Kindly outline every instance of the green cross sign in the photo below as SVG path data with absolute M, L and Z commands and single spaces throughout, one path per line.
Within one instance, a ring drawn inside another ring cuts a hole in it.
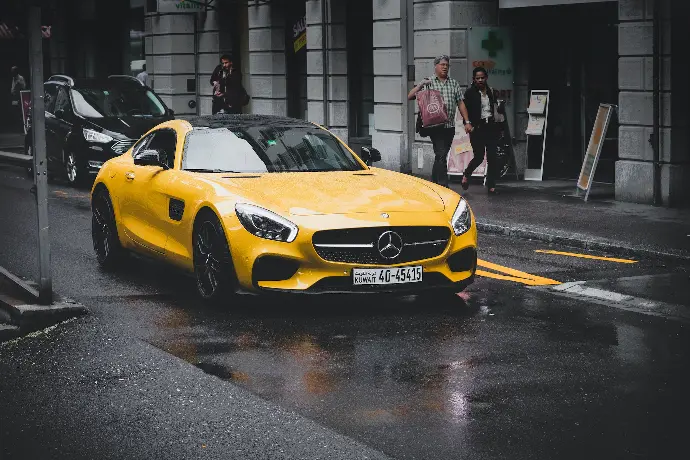
M 488 39 L 482 40 L 482 48 L 488 50 L 490 57 L 496 57 L 499 50 L 503 49 L 503 41 L 498 38 L 495 31 L 490 31 L 488 35 Z

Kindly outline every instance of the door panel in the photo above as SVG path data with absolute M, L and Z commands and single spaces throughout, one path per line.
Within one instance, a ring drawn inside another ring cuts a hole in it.
M 158 254 L 150 240 L 153 240 L 149 222 L 151 218 L 146 201 L 148 197 L 148 187 L 150 187 L 151 179 L 162 171 L 161 167 L 135 165 L 133 159 L 138 153 L 146 148 L 151 141 L 154 133 L 138 142 L 132 152 L 133 157 L 128 162 L 128 167 L 124 168 L 124 173 L 120 178 L 121 183 L 119 196 L 120 216 L 122 227 L 126 235 L 136 244 L 138 249 L 148 253 Z

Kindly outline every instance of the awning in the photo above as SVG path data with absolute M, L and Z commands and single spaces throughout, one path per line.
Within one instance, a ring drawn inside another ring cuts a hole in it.
M 579 3 L 591 3 L 613 1 L 618 1 L 616 0 L 499 0 L 499 8 L 512 8 L 525 7 L 544 6 L 565 5 L 569 5 Z

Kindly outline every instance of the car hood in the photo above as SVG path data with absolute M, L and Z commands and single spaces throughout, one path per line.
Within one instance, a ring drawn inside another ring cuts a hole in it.
M 92 124 L 102 129 L 116 134 L 123 135 L 131 139 L 138 139 L 150 129 L 168 119 L 164 116 L 158 117 L 142 117 L 124 116 L 122 117 L 87 118 L 87 120 Z
M 295 216 L 383 212 L 439 212 L 445 209 L 444 202 L 436 192 L 420 180 L 403 174 L 385 170 L 364 171 L 272 173 L 260 174 L 247 174 L 221 177 L 216 179 L 227 188 L 252 200 L 258 205 L 285 212 Z

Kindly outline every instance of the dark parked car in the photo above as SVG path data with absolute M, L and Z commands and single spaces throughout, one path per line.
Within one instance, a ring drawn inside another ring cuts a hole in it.
M 174 114 L 153 91 L 135 78 L 127 75 L 113 75 L 103 80 L 89 79 L 79 80 L 63 75 L 53 75 L 44 85 L 47 165 L 50 176 L 63 175 L 71 185 L 83 184 L 92 174 L 96 174 L 104 162 L 127 151 L 142 135 L 157 124 L 174 118 Z M 26 154 L 32 155 L 32 135 L 30 127 L 25 139 Z

